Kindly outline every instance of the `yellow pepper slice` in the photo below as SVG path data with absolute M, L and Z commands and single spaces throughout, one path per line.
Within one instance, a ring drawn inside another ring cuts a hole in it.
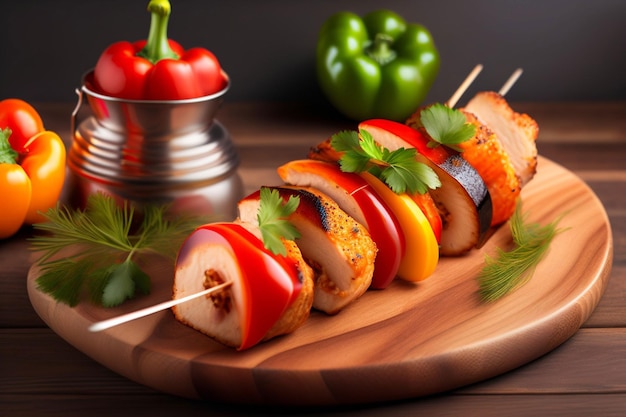
M 365 172 L 360 174 L 369 183 L 395 214 L 405 236 L 406 247 L 405 254 L 401 261 L 398 272 L 398 277 L 404 280 L 414 282 L 423 280 L 429 277 L 434 271 L 439 259 L 439 249 L 437 239 L 427 218 L 413 199 L 406 193 L 396 194 L 385 184 L 370 173 Z

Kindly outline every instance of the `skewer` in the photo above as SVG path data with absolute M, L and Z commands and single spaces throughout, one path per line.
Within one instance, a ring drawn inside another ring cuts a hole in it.
M 97 332 L 140 318 L 168 309 L 176 305 L 219 291 L 228 287 L 233 283 L 230 282 L 226 282 L 210 288 L 190 295 L 179 299 L 174 299 L 129 313 L 125 314 L 109 319 L 94 323 L 87 329 L 91 332 Z
M 97 332 L 101 331 L 168 309 L 176 305 L 181 304 L 196 298 L 217 292 L 230 286 L 231 282 L 227 282 L 179 299 L 175 299 L 164 302 L 142 309 L 92 324 L 88 329 L 91 332 Z M 469 87 L 483 69 L 483 65 L 478 63 L 447 102 L 446 105 L 451 108 L 454 107 L 463 94 Z M 521 76 L 523 70 L 519 67 L 511 75 L 499 91 L 500 95 L 504 96 Z
M 518 68 L 513 72 L 509 78 L 501 88 L 498 93 L 502 96 L 506 95 L 510 89 L 515 83 L 521 75 L 523 71 L 522 68 Z
M 451 97 L 446 103 L 447 107 L 453 108 L 461 97 L 471 84 L 476 78 L 483 69 L 483 65 L 478 63 L 455 92 Z

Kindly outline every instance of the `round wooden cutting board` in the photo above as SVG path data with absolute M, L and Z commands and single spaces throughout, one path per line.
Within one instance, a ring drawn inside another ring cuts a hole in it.
M 573 335 L 591 314 L 604 292 L 612 263 L 612 236 L 609 222 L 603 206 L 587 185 L 566 169 L 544 158 L 540 158 L 537 176 L 523 191 L 523 209 L 530 221 L 545 224 L 564 214 L 559 226 L 566 230 L 557 235 L 546 257 L 538 266 L 533 277 L 525 286 L 494 303 L 484 304 L 478 299 L 476 276 L 482 267 L 485 254 L 494 255 L 497 247 L 506 248 L 510 241 L 509 226 L 501 227 L 484 247 L 464 257 L 442 259 L 433 276 L 417 284 L 396 280 L 388 289 L 369 292 L 334 317 L 314 311 L 304 326 L 293 333 L 261 344 L 242 352 L 227 348 L 175 320 L 169 310 L 97 333 L 86 330 L 92 323 L 170 299 L 174 268 L 164 263 L 153 263 L 146 268 L 153 278 L 153 291 L 149 296 L 139 297 L 113 309 L 103 309 L 84 302 L 74 309 L 58 303 L 36 288 L 38 267 L 31 268 L 28 279 L 29 297 L 36 311 L 53 330 L 78 349 L 119 374 L 158 390 L 180 396 L 243 403 L 319 405 L 364 403 L 408 398 L 441 392 L 496 376 L 529 362 L 555 348 Z

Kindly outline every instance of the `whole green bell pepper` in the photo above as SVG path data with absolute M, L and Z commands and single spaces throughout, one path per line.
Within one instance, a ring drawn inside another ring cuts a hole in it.
M 351 12 L 340 12 L 331 16 L 322 26 L 318 38 L 316 56 L 318 82 L 325 95 L 336 109 L 348 117 L 357 120 L 376 118 L 404 121 L 424 100 L 439 70 L 439 55 L 430 32 L 423 25 L 406 23 L 404 19 L 392 11 L 378 10 L 361 17 Z

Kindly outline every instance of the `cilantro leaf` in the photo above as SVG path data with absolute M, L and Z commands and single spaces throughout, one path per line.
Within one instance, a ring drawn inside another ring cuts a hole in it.
M 359 137 L 357 131 L 341 131 L 331 137 L 331 145 L 337 152 L 344 152 L 344 157 L 340 159 L 339 163 L 343 171 L 348 172 L 361 172 L 366 171 L 371 157 L 362 151 Z
M 119 264 L 110 266 L 106 271 L 106 276 L 108 277 L 108 281 L 104 288 L 102 295 L 102 304 L 106 307 L 112 307 L 121 304 L 124 300 L 133 296 L 135 291 L 135 285 L 129 265 L 129 262 L 124 262 Z
M 465 115 L 459 110 L 451 108 L 440 103 L 436 103 L 427 107 L 420 112 L 420 121 L 433 141 L 428 144 L 429 147 L 435 147 L 441 144 L 445 145 L 458 151 L 463 151 L 457 145 L 470 139 L 476 134 L 476 127 L 472 124 L 467 122 Z
M 406 152 L 398 152 L 389 154 L 387 158 L 389 166 L 382 171 L 380 177 L 394 192 L 399 194 L 406 192 L 423 194 L 427 192 L 429 188 L 438 188 L 441 184 L 439 178 L 432 168 L 424 164 L 417 161 L 415 149 L 406 149 Z
M 371 134 L 365 130 L 360 130 L 359 135 L 361 139 L 360 144 L 361 149 L 372 159 L 379 161 L 386 161 L 391 153 L 385 148 L 376 143 L 373 138 Z
M 338 162 L 343 172 L 368 172 L 380 179 L 396 193 L 418 193 L 422 194 L 441 185 L 440 181 L 436 173 L 427 165 L 417 160 L 417 152 L 415 148 L 401 148 L 394 151 L 390 151 L 376 143 L 372 136 L 368 131 L 361 129 L 358 133 L 354 131 L 341 131 L 331 137 L 331 145 L 336 151 L 344 153 Z
M 260 188 L 260 205 L 257 217 L 264 245 L 268 250 L 275 254 L 286 255 L 286 249 L 281 239 L 293 240 L 300 237 L 300 233 L 286 218 L 296 210 L 300 201 L 298 196 L 290 196 L 287 202 L 283 202 L 282 198 L 277 190 L 264 187 Z
M 136 263 L 130 260 L 110 266 L 103 271 L 107 281 L 102 293 L 102 304 L 106 307 L 113 307 L 122 303 L 127 299 L 132 298 L 135 294 L 136 288 L 144 293 L 148 292 L 150 279 L 148 275 L 143 272 Z

